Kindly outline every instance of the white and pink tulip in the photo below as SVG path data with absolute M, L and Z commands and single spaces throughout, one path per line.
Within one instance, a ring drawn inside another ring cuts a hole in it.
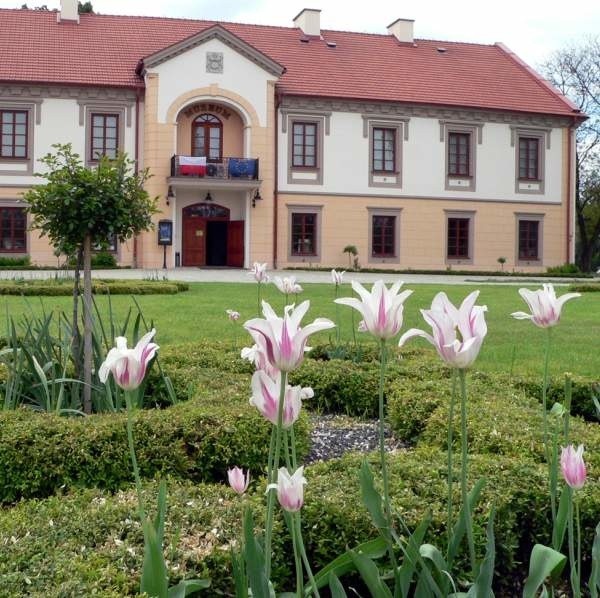
M 106 382 L 111 372 L 116 384 L 124 390 L 129 391 L 137 389 L 142 383 L 146 375 L 147 369 L 159 348 L 157 344 L 151 342 L 157 330 L 153 329 L 142 337 L 134 348 L 127 349 L 127 340 L 124 336 L 115 338 L 116 346 L 110 350 L 105 360 L 100 367 L 98 372 L 99 378 L 102 383 Z
M 411 329 L 400 337 L 399 345 L 403 346 L 409 339 L 416 337 L 423 337 L 433 345 L 442 359 L 451 366 L 460 369 L 468 368 L 477 357 L 487 332 L 487 326 L 485 320 L 485 313 L 488 307 L 474 305 L 480 291 L 474 291 L 466 298 L 458 309 L 451 303 L 445 293 L 438 293 L 434 298 L 430 310 L 421 310 L 424 319 L 432 327 L 432 335 L 420 329 Z
M 376 337 L 382 339 L 388 339 L 398 334 L 402 326 L 403 320 L 403 302 L 413 293 L 409 289 L 399 294 L 402 282 L 395 283 L 388 289 L 381 280 L 374 283 L 371 292 L 367 291 L 360 283 L 352 280 L 352 288 L 360 296 L 361 300 L 354 298 L 344 298 L 336 299 L 335 302 L 343 305 L 347 305 L 357 310 L 362 315 L 363 319 L 359 326 L 359 330 L 366 330 Z
M 530 313 L 520 311 L 510 314 L 517 319 L 530 319 L 537 327 L 546 328 L 554 326 L 559 322 L 563 306 L 569 300 L 580 297 L 580 293 L 567 293 L 557 298 L 554 288 L 552 284 L 543 284 L 543 288 L 534 291 L 524 288 L 519 289 L 519 293 L 530 308 Z
M 303 474 L 303 467 L 299 467 L 291 476 L 285 467 L 281 467 L 278 471 L 277 483 L 268 485 L 267 490 L 276 489 L 279 502 L 282 508 L 287 511 L 292 513 L 297 512 L 302 508 L 304 500 L 304 485 L 308 482 Z
M 587 474 L 586 466 L 583 457 L 584 447 L 580 444 L 576 450 L 572 444 L 562 448 L 560 460 L 561 471 L 566 482 L 572 489 L 577 490 L 581 489 L 585 485 Z
M 231 469 L 228 469 L 228 480 L 231 487 L 235 492 L 241 495 L 245 493 L 249 485 L 250 479 L 249 471 L 247 471 L 245 475 L 243 469 L 236 466 Z

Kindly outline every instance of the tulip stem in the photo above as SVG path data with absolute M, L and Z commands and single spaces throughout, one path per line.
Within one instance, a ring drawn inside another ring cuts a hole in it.
M 295 433 L 293 424 L 289 429 L 291 445 L 291 451 L 292 463 L 293 471 L 297 470 L 297 459 L 296 446 Z
M 574 522 L 573 507 L 573 503 L 575 500 L 573 489 L 569 487 L 567 490 L 570 494 L 569 498 L 568 515 L 568 536 L 570 572 L 570 580 L 574 598 L 580 598 L 581 596 L 577 562 L 575 558 Z
M 576 492 L 574 499 L 575 507 L 576 534 L 577 554 L 577 573 L 578 591 L 580 594 L 581 572 L 581 532 L 580 517 L 579 502 Z
M 390 531 L 387 535 L 388 551 L 396 582 L 396 587 L 400 587 L 399 571 L 391 538 L 391 530 L 393 529 L 392 514 L 390 502 L 389 485 L 385 447 L 384 395 L 385 377 L 387 356 L 386 340 L 382 338 L 380 341 L 380 370 L 379 393 L 379 447 L 383 482 L 384 494 L 384 506 L 387 525 Z
M 261 316 L 261 283 L 259 280 L 257 283 L 257 317 L 260 318 Z
M 275 444 L 275 440 L 277 432 L 276 426 L 272 426 L 270 442 L 267 469 L 267 478 L 268 484 L 274 483 L 273 482 L 272 476 L 273 472 L 273 464 Z
M 447 456 L 447 483 L 448 487 L 447 504 L 447 524 L 448 546 L 447 560 L 449 560 L 449 554 L 453 532 L 453 501 L 452 496 L 453 474 L 453 430 L 454 412 L 456 400 L 457 386 L 458 377 L 456 367 L 453 371 L 452 393 L 450 401 L 448 421 Z
M 125 395 L 127 414 L 127 432 L 129 449 L 133 470 L 138 501 L 138 507 L 141 520 L 143 523 L 145 520 L 145 512 L 142 497 L 142 487 L 138 464 L 136 456 L 133 437 L 132 398 L 132 393 L 129 391 L 125 391 Z
M 461 483 L 462 503 L 463 513 L 468 545 L 471 568 L 474 576 L 476 573 L 476 563 L 472 524 L 472 516 L 470 506 L 469 508 L 467 483 L 468 473 L 468 447 L 467 424 L 467 402 L 466 379 L 466 371 L 460 368 L 459 373 L 461 388 L 461 438 L 462 460 Z
M 294 513 L 289 513 L 291 521 L 290 532 L 291 530 L 296 574 L 296 594 L 297 598 L 301 598 L 304 592 L 303 585 L 303 576 L 301 552 L 299 546 L 299 541 L 298 534 L 295 522 L 296 517 Z
M 551 458 L 549 446 L 549 431 L 547 411 L 547 397 L 549 360 L 551 340 L 551 328 L 547 328 L 547 332 L 545 352 L 543 378 L 542 396 L 543 416 L 543 428 L 544 450 L 546 460 L 548 467 L 548 473 L 550 488 L 551 510 L 553 529 L 556 521 L 556 487 L 553 483 L 553 468 L 555 468 L 555 464 Z
M 300 550 L 311 588 L 312 593 L 318 598 L 320 598 L 320 596 L 306 552 L 303 540 L 301 528 L 301 518 L 300 511 L 296 513 L 292 513 L 293 523 L 295 527 L 297 538 L 299 544 Z
M 267 479 L 272 479 L 279 467 L 280 459 L 282 434 L 283 410 L 287 380 L 287 373 L 281 370 L 280 375 L 280 390 L 277 419 L 275 449 L 271 471 Z M 267 579 L 270 579 L 272 554 L 271 555 L 272 533 L 275 498 L 275 494 L 272 489 L 268 491 L 267 504 L 267 513 L 265 535 L 265 574 Z
M 292 465 L 290 457 L 290 442 L 288 432 L 287 430 L 283 430 L 284 448 L 284 454 L 286 466 L 288 471 L 292 472 Z
M 341 343 L 341 339 L 340 316 L 340 307 L 338 303 L 334 301 L 335 302 L 336 316 L 336 339 L 337 347 L 339 347 Z M 339 292 L 339 286 L 336 282 L 335 287 L 335 292 L 334 299 L 337 300 Z

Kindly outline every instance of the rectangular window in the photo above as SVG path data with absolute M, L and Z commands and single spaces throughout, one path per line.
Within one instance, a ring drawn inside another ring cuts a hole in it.
M 448 132 L 448 175 L 455 176 L 462 176 L 467 177 L 471 175 L 470 168 L 470 159 L 471 133 Z
M 317 168 L 317 130 L 318 126 L 317 123 L 297 122 L 293 122 L 292 131 L 293 131 L 292 154 L 292 165 L 294 168 L 298 167 L 313 168 Z
M 373 144 L 372 151 L 372 171 L 377 172 L 396 172 L 396 129 L 374 127 L 372 135 Z
M 395 256 L 395 243 L 396 217 L 387 215 L 374 215 L 372 218 L 372 244 L 371 253 L 372 257 L 382 258 Z
M 317 213 L 292 213 L 291 217 L 292 221 L 291 240 L 292 245 L 291 252 L 291 256 L 313 256 L 317 255 L 317 248 L 316 244 L 317 236 Z
M 518 225 L 518 254 L 519 260 L 527 261 L 530 260 L 539 260 L 539 228 L 540 222 L 537 220 L 519 220 Z
M 25 210 L 21 208 L 0 208 L 0 252 L 16 252 L 21 253 L 26 252 L 26 232 L 27 228 L 26 221 L 27 220 Z
M 470 250 L 469 245 L 469 238 L 470 218 L 457 218 L 451 217 L 447 219 L 448 232 L 447 230 L 447 257 L 451 259 L 469 259 Z
M 518 157 L 519 171 L 519 179 L 524 180 L 539 180 L 539 138 L 525 137 L 519 137 L 519 153 Z
M 92 113 L 91 116 L 92 129 L 90 159 L 97 160 L 102 156 L 106 156 L 110 158 L 116 158 L 119 146 L 119 114 L 108 114 Z
M 0 130 L 1 134 L 0 155 L 1 158 L 13 158 L 28 159 L 28 121 L 29 113 L 25 110 L 0 110 Z

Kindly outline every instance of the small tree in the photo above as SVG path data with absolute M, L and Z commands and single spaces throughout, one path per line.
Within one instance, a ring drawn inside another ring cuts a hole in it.
M 353 267 L 352 266 L 352 256 L 356 257 L 358 255 L 358 251 L 355 245 L 348 245 L 344 247 L 343 252 L 348 254 L 349 264 L 349 268 Z
M 147 170 L 136 173 L 132 172 L 133 163 L 123 154 L 112 160 L 102 156 L 95 168 L 88 168 L 83 165 L 78 154 L 73 153 L 71 145 L 55 144 L 55 154 L 50 153 L 39 161 L 47 167 L 47 172 L 35 174 L 45 179 L 46 183 L 34 187 L 24 195 L 32 219 L 32 228 L 38 229 L 43 236 L 47 236 L 53 245 L 64 253 L 77 255 L 73 300 L 73 330 L 72 349 L 78 374 L 81 378 L 81 368 L 78 359 L 80 340 L 78 323 L 79 273 L 82 266 L 84 274 L 84 349 L 83 371 L 84 393 L 83 407 L 85 413 L 91 413 L 92 325 L 91 257 L 93 246 L 105 244 L 107 240 L 115 236 L 122 242 L 152 227 L 152 216 L 156 211 L 156 199 L 151 199 L 144 189 L 144 183 L 150 177 Z

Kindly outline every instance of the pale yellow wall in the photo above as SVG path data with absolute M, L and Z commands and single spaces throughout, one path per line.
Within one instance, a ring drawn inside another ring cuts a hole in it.
M 543 227 L 543 268 L 564 263 L 565 259 L 565 208 L 561 205 L 543 205 L 532 203 L 395 199 L 367 197 L 292 195 L 280 194 L 278 253 L 278 267 L 299 266 L 303 263 L 288 261 L 289 230 L 287 205 L 322 206 L 321 219 L 321 260 L 311 263 L 307 257 L 305 264 L 322 267 L 346 267 L 349 257 L 341 251 L 349 243 L 357 246 L 361 266 L 386 269 L 446 269 L 446 210 L 474 211 L 474 262 L 470 264 L 453 261 L 452 268 L 470 270 L 499 270 L 498 257 L 506 257 L 505 271 L 538 271 L 541 267 L 516 265 L 516 213 L 544 214 Z M 369 262 L 368 232 L 369 228 L 369 213 L 367 208 L 400 209 L 400 261 L 391 263 Z
M 181 217 L 176 200 L 170 206 L 166 206 L 167 179 L 170 175 L 170 162 L 177 133 L 178 112 L 185 106 L 191 105 L 190 100 L 196 97 L 208 102 L 205 98 L 215 98 L 214 103 L 218 102 L 217 98 L 229 99 L 233 103 L 243 107 L 250 119 L 249 130 L 250 140 L 249 157 L 259 159 L 260 192 L 263 199 L 257 203 L 257 207 L 249 209 L 249 231 L 251 247 L 247 262 L 260 261 L 272 262 L 273 233 L 274 143 L 274 83 L 267 83 L 268 96 L 267 125 L 261 128 L 256 110 L 242 97 L 215 84 L 205 88 L 191 90 L 172 103 L 166 123 L 158 123 L 158 98 L 159 78 L 158 74 L 148 74 L 147 78 L 144 117 L 144 164 L 153 175 L 145 187 L 151 196 L 158 196 L 158 212 L 153 219 L 154 223 L 163 218 Z M 152 231 L 138 236 L 138 266 L 148 268 L 161 268 L 163 261 L 163 249 L 156 244 L 156 232 Z M 236 114 L 240 128 L 236 129 L 232 122 L 231 136 L 224 150 L 225 156 L 229 153 L 226 147 L 234 148 L 233 135 L 237 136 L 236 144 L 243 141 L 243 120 Z M 168 248 L 167 253 L 168 264 L 174 264 L 173 248 Z M 230 155 L 243 155 L 243 147 L 237 145 L 237 151 L 232 150 Z M 190 134 L 179 134 L 180 138 L 192 139 Z M 240 202 L 245 196 L 245 192 L 240 192 Z M 231 104 L 227 104 L 229 110 L 234 113 Z M 174 209 L 178 210 L 177 214 L 173 213 Z
M 228 108 L 229 118 L 225 118 L 218 114 L 214 114 L 221 120 L 223 127 L 223 144 L 222 155 L 225 157 L 243 157 L 243 123 L 241 117 L 232 110 Z M 191 155 L 192 122 L 200 113 L 195 113 L 189 116 L 182 112 L 177 119 L 177 153 L 181 155 Z M 220 105 L 217 101 L 215 105 Z

